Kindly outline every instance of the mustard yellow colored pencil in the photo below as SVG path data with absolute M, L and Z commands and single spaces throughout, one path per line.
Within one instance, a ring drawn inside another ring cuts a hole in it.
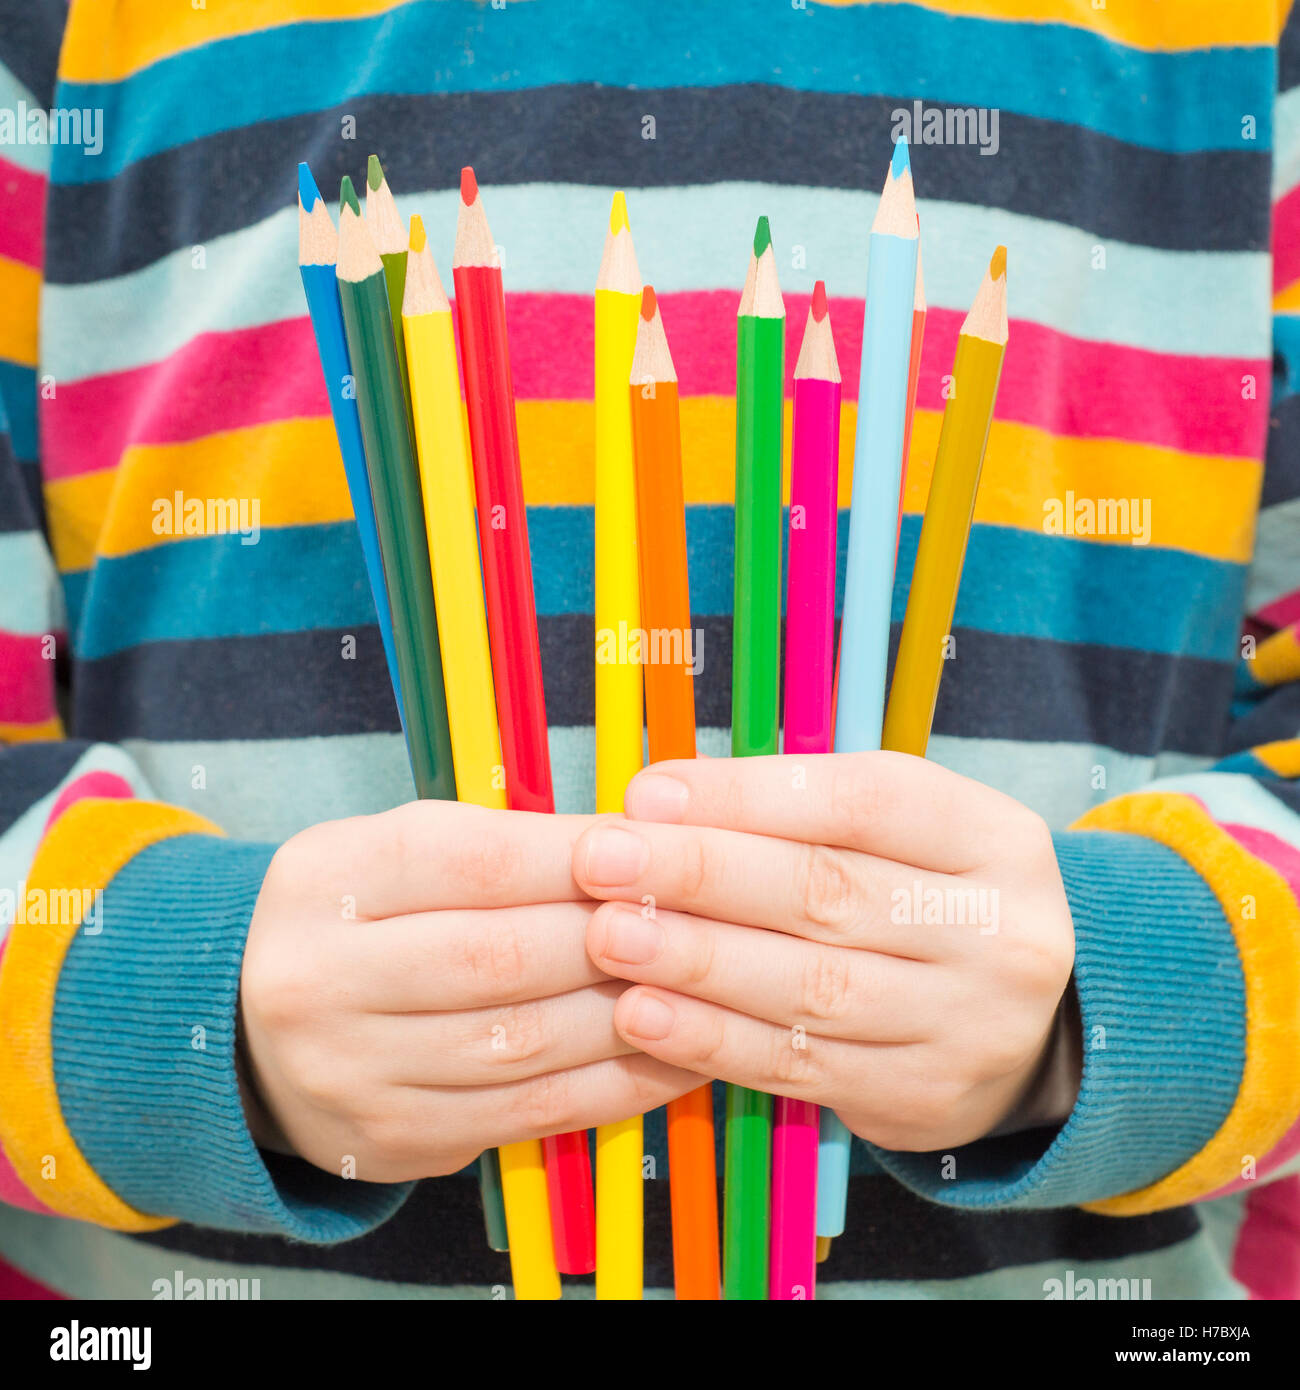
M 507 803 L 480 570 L 468 439 L 460 392 L 452 314 L 419 216 L 412 218 L 402 313 L 419 466 L 444 676 L 458 799 L 490 808 L 505 810 Z M 512 1274 L 516 1297 L 522 1300 L 559 1299 L 560 1283 L 553 1252 L 547 1186 L 540 1141 L 503 1145 L 499 1154 Z
M 954 390 L 945 408 L 882 734 L 882 748 L 922 756 L 926 753 L 943 666 L 943 649 L 953 621 L 959 584 L 1008 336 L 1006 304 L 1006 247 L 998 246 L 960 332 L 953 367 Z
M 639 665 L 616 659 L 629 650 L 630 634 L 639 627 L 639 573 L 629 374 L 636 342 L 642 287 L 623 192 L 614 194 L 606 240 L 595 288 L 594 390 L 595 406 L 595 622 L 597 640 L 595 673 L 596 801 L 598 813 L 621 813 L 627 784 L 643 764 L 642 674 Z M 596 1298 L 640 1300 L 643 1290 L 643 1121 L 637 1116 L 596 1128 Z

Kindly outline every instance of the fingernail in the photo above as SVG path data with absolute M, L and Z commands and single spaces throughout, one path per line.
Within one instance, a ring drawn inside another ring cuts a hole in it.
M 679 824 L 685 814 L 689 799 L 689 787 L 678 779 L 660 773 L 641 773 L 631 781 L 625 795 L 625 809 L 628 814 L 642 820 Z
M 642 994 L 634 1004 L 626 1030 L 636 1036 L 651 1040 L 661 1040 L 667 1037 L 675 1024 L 675 1011 L 659 997 L 649 994 Z
M 586 877 L 593 885 L 611 887 L 629 883 L 638 877 L 644 868 L 647 858 L 647 847 L 639 837 L 616 826 L 607 825 L 595 829 L 589 834 L 586 859 Z
M 636 911 L 618 908 L 606 920 L 604 956 L 612 961 L 636 965 L 649 963 L 658 957 L 663 948 L 663 932 L 658 922 L 644 917 Z

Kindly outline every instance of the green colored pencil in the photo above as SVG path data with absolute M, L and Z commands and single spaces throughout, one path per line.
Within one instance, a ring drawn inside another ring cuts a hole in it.
M 775 754 L 778 748 L 779 714 L 783 409 L 785 317 L 767 217 L 759 218 L 738 317 L 736 409 L 735 566 L 731 751 L 735 757 Z M 725 1299 L 767 1299 L 768 1293 L 769 1210 L 773 1097 L 731 1084 L 726 1092 L 723 1290 Z
M 409 246 L 409 232 L 403 223 L 380 161 L 376 155 L 371 154 L 368 161 L 365 221 L 382 261 L 399 372 L 412 438 L 414 430 L 402 313 Z
M 417 795 L 422 799 L 457 799 L 420 483 L 403 399 L 383 263 L 365 223 L 350 179 L 345 176 L 341 183 L 339 246 L 337 268 L 340 296 L 387 589 L 393 617 L 394 641 L 405 710 L 407 748 Z

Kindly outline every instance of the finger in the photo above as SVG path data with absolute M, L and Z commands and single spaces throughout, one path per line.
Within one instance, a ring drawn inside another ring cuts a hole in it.
M 324 848 L 333 867 L 328 879 L 335 910 L 347 898 L 356 917 L 374 919 L 442 909 L 502 907 L 579 899 L 569 863 L 574 841 L 592 818 L 490 810 L 462 803 L 427 800 L 412 802 L 377 815 L 330 823 L 324 829 L 334 837 Z
M 398 1087 L 394 1093 L 397 1119 L 394 1125 L 413 1160 L 422 1152 L 437 1152 L 461 1140 L 472 1142 L 475 1151 L 512 1142 L 589 1129 L 658 1108 L 700 1086 L 700 1076 L 635 1051 L 628 1055 L 514 1082 L 479 1088 Z
M 935 984 L 936 969 L 870 952 L 805 942 L 773 932 L 661 910 L 649 917 L 623 904 L 610 903 L 593 915 L 588 933 L 588 950 L 607 973 L 689 995 L 789 1029 L 852 1040 L 891 1042 L 919 1041 L 934 1032 L 933 1011 L 943 996 Z
M 959 949 L 952 925 L 929 926 L 916 921 L 916 902 L 925 903 L 927 893 L 939 893 L 941 902 L 968 908 L 978 922 L 979 888 L 966 880 L 929 873 L 852 851 L 705 827 L 671 825 L 607 818 L 587 829 L 578 841 L 574 857 L 574 878 L 591 897 L 635 902 L 783 932 L 818 941 L 906 955 L 919 951 L 933 955 Z
M 456 910 L 419 914 L 364 923 L 349 923 L 332 931 L 320 949 L 337 957 L 340 981 L 355 1007 L 379 1013 L 450 1011 L 505 1004 L 563 994 L 605 979 L 586 952 L 585 935 L 594 903 L 583 901 L 486 910 Z
M 814 1036 L 800 1038 L 787 1029 L 720 1006 L 661 989 L 636 986 L 623 994 L 615 1011 L 619 1032 L 641 1051 L 670 1064 L 704 1076 L 768 1093 L 822 1104 L 843 1091 L 846 1078 L 855 1077 L 869 1058 L 877 1071 L 882 1070 L 886 1059 L 902 1053 L 908 1045 L 854 1043 Z
M 401 1084 L 443 1086 L 487 1086 L 520 1080 L 625 1055 L 633 1050 L 614 1027 L 614 1008 L 626 985 L 606 979 L 604 983 L 561 995 L 498 1007 L 439 1014 L 371 1016 L 359 1029 L 364 1044 L 392 1055 L 394 1079 Z
M 943 872 L 961 873 L 981 864 L 1001 826 L 1024 810 L 1013 799 L 929 761 L 900 753 L 866 753 L 664 762 L 640 772 L 628 785 L 624 810 L 630 818 L 717 827 L 863 850 L 891 860 Z

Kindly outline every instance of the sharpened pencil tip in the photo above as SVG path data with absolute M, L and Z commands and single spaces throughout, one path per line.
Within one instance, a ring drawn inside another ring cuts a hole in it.
M 611 206 L 609 224 L 610 233 L 614 235 L 625 229 L 630 229 L 630 225 L 624 191 L 619 190 L 614 194 Z
M 895 145 L 891 162 L 891 178 L 898 179 L 906 170 L 910 169 L 910 159 L 908 143 L 905 137 L 900 137 Z
M 761 256 L 766 249 L 770 246 L 772 241 L 768 216 L 764 215 L 759 217 L 756 228 L 753 243 L 753 252 L 756 257 Z
M 815 285 L 811 305 L 811 312 L 815 321 L 819 323 L 825 318 L 828 312 L 828 301 L 824 281 L 818 280 Z
M 377 192 L 384 180 L 384 172 L 377 155 L 371 154 L 368 159 L 367 170 L 367 182 L 370 190 Z
M 427 238 L 422 219 L 419 214 L 411 216 L 409 234 L 409 250 L 417 254 L 423 251 L 427 242 Z
M 461 171 L 460 190 L 462 202 L 467 206 L 472 205 L 478 195 L 478 187 L 474 169 L 470 166 L 464 166 Z
M 307 163 L 301 161 L 298 165 L 298 182 L 300 202 L 305 210 L 309 212 L 317 201 L 321 201 L 321 194 Z
M 989 266 L 989 275 L 994 280 L 1005 276 L 1007 261 L 1007 247 L 1000 245 L 994 251 Z
M 653 286 L 647 284 L 642 290 L 641 311 L 641 317 L 648 322 L 653 319 L 657 310 L 657 298 Z
M 340 211 L 345 205 L 354 213 L 360 216 L 360 205 L 351 180 L 350 176 L 344 175 L 341 180 L 340 187 Z

